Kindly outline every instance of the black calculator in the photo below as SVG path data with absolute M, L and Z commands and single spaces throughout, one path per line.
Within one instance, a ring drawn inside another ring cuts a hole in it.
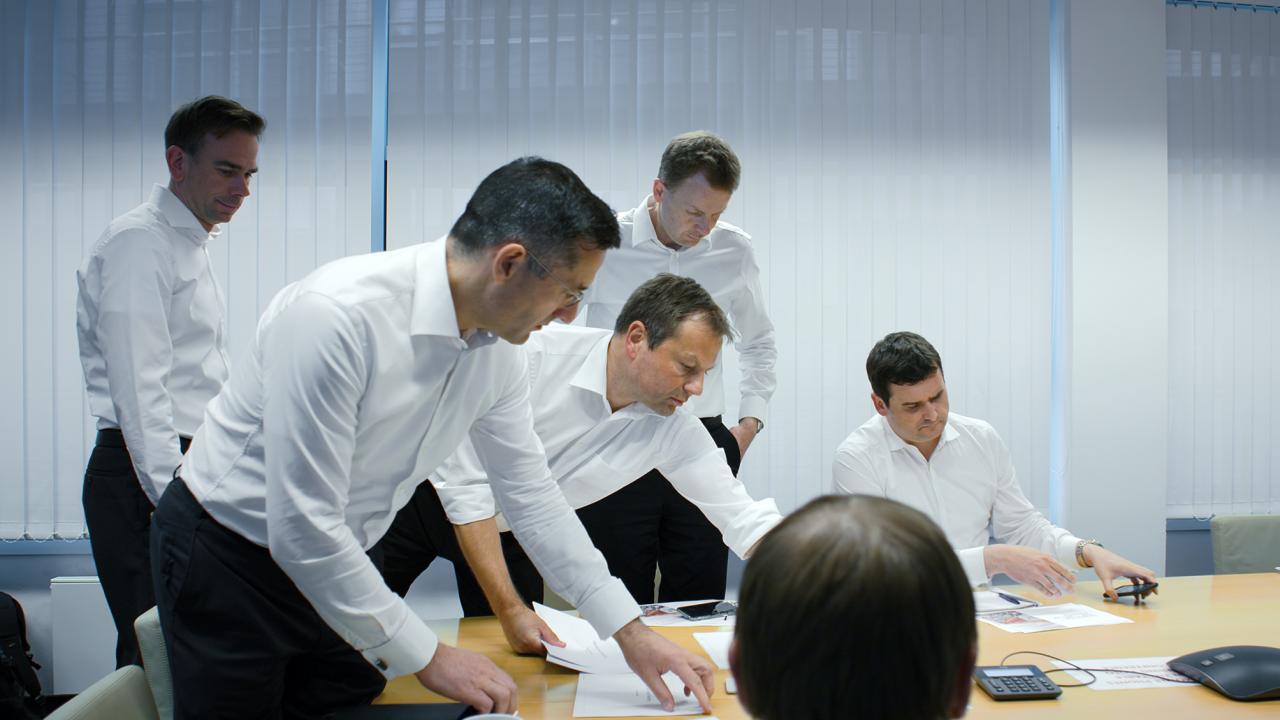
M 1061 695 L 1062 690 L 1037 667 L 1033 665 L 1006 665 L 1004 666 L 984 666 L 976 667 L 974 673 L 975 682 L 992 698 L 997 701 L 1020 700 L 1054 699 Z

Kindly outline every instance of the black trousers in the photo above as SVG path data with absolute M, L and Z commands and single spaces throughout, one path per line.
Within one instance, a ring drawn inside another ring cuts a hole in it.
M 386 679 L 326 624 L 265 549 L 217 523 L 202 508 L 180 478 L 166 489 L 151 523 L 154 589 L 173 676 L 175 716 L 178 720 L 197 718 L 317 718 L 342 707 L 369 703 L 382 692 Z
M 151 579 L 149 530 L 153 506 L 137 478 L 121 432 L 117 430 L 100 430 L 85 473 L 82 500 L 95 565 L 117 632 L 116 657 L 117 668 L 132 664 L 142 664 L 133 624 L 137 617 L 155 605 Z M 190 438 L 180 438 L 181 451 L 186 452 Z
M 658 602 L 723 598 L 726 590 L 728 550 L 719 531 L 696 506 L 678 493 L 660 472 L 653 470 L 624 488 L 578 511 L 578 515 L 596 547 L 605 557 L 611 573 L 621 580 L 639 604 L 654 603 L 653 585 L 656 569 L 660 568 L 662 575 L 657 597 Z M 736 477 L 742 457 L 736 440 L 718 416 L 702 420 L 718 447 L 724 449 L 731 469 Z
M 494 614 L 479 584 L 466 561 L 453 529 L 435 489 L 430 482 L 423 482 L 417 488 L 409 503 L 400 510 L 386 534 L 370 552 L 379 556 L 383 576 L 390 588 L 402 597 L 406 595 L 415 579 L 439 556 L 453 563 L 462 608 L 466 617 L 485 616 Z M 526 604 L 543 599 L 543 580 L 510 531 L 501 535 L 502 550 L 514 585 Z

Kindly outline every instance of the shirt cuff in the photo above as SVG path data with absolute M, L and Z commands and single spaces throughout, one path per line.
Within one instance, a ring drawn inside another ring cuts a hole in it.
M 610 578 L 609 584 L 578 605 L 579 614 L 590 623 L 602 640 L 611 637 L 626 624 L 640 616 L 640 608 L 620 580 L 616 578 Z
M 437 637 L 418 616 L 406 607 L 406 620 L 400 630 L 385 643 L 379 646 L 361 651 L 364 658 L 388 679 L 415 673 L 426 667 L 435 655 L 439 642 Z
M 1077 570 L 1083 569 L 1076 559 L 1076 546 L 1081 540 L 1081 538 L 1068 534 L 1058 540 L 1056 554 L 1059 562 L 1069 568 Z
M 990 578 L 985 565 L 985 546 L 957 550 L 957 555 L 970 585 L 975 587 L 989 582 Z
M 745 516 L 745 521 L 742 514 L 724 534 L 724 540 L 738 557 L 746 560 L 746 555 L 760 539 L 781 522 L 782 517 L 773 498 L 753 502 Z M 743 531 L 738 531 L 738 527 L 744 527 Z
M 764 422 L 767 409 L 767 401 L 763 398 L 756 396 L 749 396 L 745 395 L 741 397 L 738 414 L 739 418 L 748 417 L 754 417 Z

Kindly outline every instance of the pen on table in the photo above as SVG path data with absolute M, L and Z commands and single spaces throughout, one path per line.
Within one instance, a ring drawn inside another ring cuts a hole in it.
M 1005 600 L 1015 605 L 1020 605 L 1024 602 L 1020 599 L 1011 595 L 1001 592 L 997 591 L 993 591 L 996 595 Z

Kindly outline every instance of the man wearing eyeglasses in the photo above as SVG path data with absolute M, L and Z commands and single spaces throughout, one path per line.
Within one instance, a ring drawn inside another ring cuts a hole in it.
M 418 484 L 469 437 L 514 531 L 555 590 L 570 598 L 602 637 L 615 637 L 630 665 L 668 709 L 675 704 L 661 675 L 673 671 L 708 712 L 713 670 L 707 661 L 678 647 L 642 626 L 638 608 L 602 561 L 552 479 L 533 427 L 524 357 L 517 345 L 551 319 L 573 319 L 576 295 L 589 285 L 607 249 L 618 246 L 616 219 L 566 166 L 526 157 L 499 168 L 482 181 L 446 238 L 402 250 L 341 258 L 277 293 L 260 321 L 248 356 L 211 404 L 178 476 L 164 493 L 153 518 L 153 579 L 174 682 L 175 717 L 322 717 L 345 705 L 368 703 L 390 678 L 412 673 L 423 686 L 486 712 L 515 712 L 516 684 L 488 658 L 443 644 L 383 581 L 367 551 L 375 545 Z
M 766 408 L 776 386 L 776 347 L 750 235 L 720 219 L 739 183 L 742 164 L 727 142 L 709 132 L 691 132 L 673 138 L 663 153 L 650 193 L 638 207 L 619 214 L 623 245 L 606 259 L 583 303 L 586 326 L 612 330 L 623 304 L 639 285 L 662 271 L 695 279 L 725 311 L 736 331 L 740 370 L 738 420 L 729 428 L 722 420 L 726 407 L 724 381 L 718 367 L 707 375 L 704 394 L 691 400 L 687 409 L 698 417 L 724 454 L 735 476 L 745 453 L 763 427 Z M 662 570 L 657 601 L 723 598 L 726 590 L 727 550 L 716 527 L 656 469 L 617 493 L 578 511 L 580 519 L 611 567 L 640 603 L 653 602 L 655 570 Z
M 741 557 L 747 557 L 755 543 L 782 519 L 773 500 L 752 500 L 696 417 L 679 408 L 702 392 L 704 380 L 731 331 L 725 314 L 695 280 L 663 273 L 641 285 L 625 304 L 612 331 L 555 324 L 532 335 L 526 349 L 535 429 L 546 450 L 552 474 L 572 508 L 583 508 L 623 490 L 655 465 L 717 530 L 718 536 Z M 473 447 L 466 443 L 415 492 L 379 545 L 388 586 L 402 595 L 437 555 L 453 561 L 463 608 L 468 616 L 497 614 L 511 648 L 524 653 L 542 653 L 542 641 L 558 642 L 553 633 L 525 604 L 542 597 L 542 577 L 511 536 Z

